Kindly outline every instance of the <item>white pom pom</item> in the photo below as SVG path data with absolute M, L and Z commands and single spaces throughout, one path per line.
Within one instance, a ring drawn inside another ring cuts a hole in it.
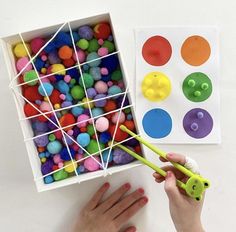
M 184 166 L 186 168 L 192 171 L 193 173 L 200 174 L 199 166 L 198 166 L 197 162 L 189 157 L 186 157 L 186 162 Z

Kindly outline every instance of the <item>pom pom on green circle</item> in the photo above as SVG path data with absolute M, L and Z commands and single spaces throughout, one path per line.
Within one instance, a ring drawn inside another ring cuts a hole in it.
M 110 42 L 112 41 L 106 40 L 105 40 L 102 46 L 102 47 L 106 47 L 108 49 L 109 53 L 110 53 L 114 52 L 115 48 L 114 43 Z
M 94 126 L 91 124 L 90 123 L 87 127 L 87 133 L 91 136 L 95 134 Z
M 94 83 L 94 79 L 93 78 L 90 74 L 86 73 L 83 73 L 80 79 L 79 80 L 80 87 L 81 85 L 83 88 L 83 83 L 82 79 L 83 77 L 85 87 L 88 88 L 92 87 Z
M 30 82 L 26 84 L 29 84 L 27 85 L 33 86 L 37 84 L 38 82 L 38 77 L 36 71 L 32 70 L 30 71 L 29 71 L 25 73 L 23 78 L 24 80 L 24 82 Z
M 83 50 L 86 50 L 89 46 L 89 42 L 85 39 L 80 39 L 76 44 L 77 46 Z
M 54 180 L 57 181 L 65 179 L 68 177 L 68 173 L 64 170 L 62 168 L 62 170 L 55 172 L 53 175 Z
M 93 154 L 97 153 L 98 156 L 99 154 L 99 148 L 98 144 L 96 140 L 92 139 L 87 147 L 86 146 L 87 151 L 91 154 Z M 100 147 L 101 150 L 105 148 L 105 145 L 103 143 L 99 143 Z
M 93 52 L 97 52 L 97 51 L 99 48 L 100 47 L 97 40 L 95 39 L 93 39 L 89 41 L 89 45 L 87 50 L 89 53 Z
M 74 85 L 72 89 L 71 90 L 71 96 L 74 98 L 72 99 L 79 100 L 83 99 L 85 95 L 84 90 L 81 86 L 77 85 L 75 87 Z
M 113 72 L 111 76 L 111 79 L 115 81 L 118 81 L 122 79 L 122 74 L 121 70 L 117 70 Z

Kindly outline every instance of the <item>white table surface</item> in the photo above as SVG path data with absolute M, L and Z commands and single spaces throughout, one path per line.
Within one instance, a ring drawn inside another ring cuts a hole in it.
M 215 0 L 200 0 L 196 1 L 188 0 L 174 1 L 168 0 L 162 1 L 154 0 L 136 1 L 120 0 L 86 1 L 76 0 L 64 1 L 42 0 L 38 1 L 26 0 L 22 1 L 8 0 L 0 0 L 0 37 L 22 31 L 26 31 L 71 20 L 109 11 L 112 17 L 118 40 L 130 78 L 134 77 L 135 64 L 134 47 L 134 37 L 133 28 L 143 26 L 174 25 L 218 25 L 221 30 L 221 111 L 222 145 L 183 145 L 161 146 L 164 150 L 180 152 L 187 154 L 196 159 L 200 165 L 204 175 L 211 180 L 212 186 L 207 192 L 203 213 L 203 222 L 207 231 L 235 231 L 236 222 L 235 218 L 236 212 L 236 169 L 235 165 L 236 157 L 235 146 L 236 116 L 236 14 L 236 2 L 232 0 L 225 1 Z M 151 175 L 152 171 L 144 166 L 122 173 L 116 174 L 105 179 L 101 178 L 78 185 L 78 184 L 43 193 L 37 193 L 33 180 L 31 170 L 17 117 L 16 110 L 12 97 L 8 88 L 8 78 L 1 51 L 0 56 L 0 75 L 1 79 L 0 90 L 0 129 L 1 133 L 0 140 L 0 231 L 35 232 L 58 232 L 66 231 L 67 226 L 72 222 L 73 215 L 80 209 L 90 195 L 105 181 L 109 181 L 114 189 L 121 183 L 129 181 L 134 187 L 143 186 L 146 190 L 150 200 L 148 205 L 134 217 L 132 221 L 137 227 L 139 232 L 174 231 L 168 209 L 168 202 L 162 186 L 155 184 Z

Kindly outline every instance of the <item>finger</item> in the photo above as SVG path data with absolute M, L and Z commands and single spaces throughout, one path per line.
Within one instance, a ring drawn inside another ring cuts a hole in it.
M 182 165 L 185 165 L 186 161 L 186 159 L 184 155 L 173 153 L 169 153 L 167 154 L 167 158 L 170 162 L 171 161 L 178 163 Z
M 168 160 L 162 157 L 159 157 L 160 161 L 165 162 L 170 162 Z
M 136 232 L 136 227 L 132 226 L 131 226 L 127 228 L 123 231 L 126 232 Z
M 97 210 L 100 212 L 104 212 L 111 208 L 112 206 L 120 200 L 122 196 L 130 190 L 131 186 L 129 183 L 127 183 L 123 185 L 114 192 L 102 203 L 97 207 Z
M 107 190 L 108 190 L 110 186 L 111 185 L 107 182 L 103 184 L 93 196 L 85 206 L 84 208 L 87 210 L 93 210 L 98 204 L 101 200 Z
M 137 201 L 122 213 L 115 219 L 114 220 L 115 226 L 118 228 L 128 221 L 131 217 L 135 215 L 139 210 L 147 204 L 148 200 L 148 198 L 147 197 L 143 197 Z
M 113 219 L 123 212 L 124 210 L 128 208 L 135 202 L 141 198 L 144 194 L 144 190 L 141 188 L 138 189 L 125 197 L 119 202 L 115 205 L 109 210 L 107 212 L 108 216 L 112 218 Z
M 186 176 L 172 165 L 168 165 L 161 168 L 161 169 L 165 171 L 165 172 L 170 171 L 174 173 L 177 179 L 181 179 L 185 177 Z M 156 179 L 163 179 L 163 176 L 156 172 L 157 173 L 153 174 L 153 177 Z
M 165 180 L 165 184 L 164 187 L 169 199 L 169 200 L 174 202 L 179 200 L 180 198 L 180 193 L 178 188 L 176 184 L 176 178 L 173 172 L 169 171 L 168 170 L 167 175 Z

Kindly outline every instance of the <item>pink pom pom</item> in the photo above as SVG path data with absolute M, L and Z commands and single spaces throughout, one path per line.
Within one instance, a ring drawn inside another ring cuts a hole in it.
M 97 93 L 102 94 L 106 93 L 108 89 L 108 88 L 107 84 L 103 81 L 97 81 L 94 87 L 97 92 Z
M 76 151 L 80 150 L 79 149 L 79 146 L 78 145 L 74 143 L 72 146 L 72 148 Z
M 117 112 L 113 114 L 112 119 L 112 121 L 115 125 L 117 123 L 119 115 L 119 112 Z M 121 111 L 119 121 L 119 123 L 121 123 L 125 122 L 125 116 L 124 112 Z
M 124 85 L 123 81 L 120 81 L 118 84 L 119 87 L 122 88 L 124 87 Z
M 59 162 L 61 163 L 58 163 L 58 167 L 61 168 L 64 166 L 63 162 Z
M 65 75 L 64 77 L 64 81 L 67 83 L 69 83 L 71 80 L 71 76 L 69 75 Z
M 62 163 L 62 160 L 59 154 L 57 154 L 53 156 L 53 159 L 54 163 L 59 164 L 61 161 Z
M 108 69 L 103 67 L 103 68 L 100 69 L 101 74 L 104 75 L 108 75 L 109 71 L 108 73 Z
M 27 57 L 23 57 L 19 59 L 18 59 L 16 63 L 16 67 L 19 72 L 25 67 L 26 67 L 22 73 L 24 74 L 24 73 L 29 71 L 33 69 L 31 68 L 33 68 L 31 64 L 28 64 L 29 60 L 29 58 Z M 27 68 L 26 66 L 27 64 Z
M 80 160 L 83 159 L 83 155 L 81 154 L 76 154 L 75 157 L 76 160 Z M 82 161 L 81 160 L 81 162 L 82 162 Z
M 47 102 L 43 101 L 40 106 L 40 110 L 46 112 L 52 111 L 51 105 Z
M 88 119 L 91 118 L 89 116 L 85 114 L 82 114 L 78 116 L 77 121 L 78 122 L 77 127 L 81 128 L 82 127 L 86 127 L 88 123 Z
M 72 136 L 73 134 L 73 130 L 69 130 L 67 131 L 68 135 Z
M 100 158 L 97 156 L 93 156 L 93 158 L 90 157 L 88 158 L 84 161 L 84 167 L 89 171 L 95 171 L 99 169 L 100 167 L 99 163 L 98 163 L 93 159 L 95 159 L 99 162 L 100 162 Z
M 97 131 L 102 132 L 106 131 L 107 129 L 108 131 L 109 125 L 109 120 L 105 117 L 101 117 L 97 119 L 95 123 L 95 128 L 96 126 Z
M 78 50 L 77 51 L 77 55 L 80 63 L 83 63 L 85 60 L 86 56 L 84 51 L 80 49 Z M 76 55 L 74 52 L 73 57 L 73 58 L 76 62 L 77 60 Z
M 42 61 L 46 61 L 47 60 L 47 56 L 46 55 L 42 55 L 41 57 Z
M 107 84 L 110 88 L 113 84 L 113 82 L 112 81 L 108 81 Z
M 98 55 L 101 57 L 107 55 L 109 53 L 107 48 L 106 47 L 102 47 L 98 49 Z
M 99 45 L 102 46 L 104 42 L 104 40 L 103 39 L 99 39 L 98 42 Z
M 62 94 L 60 94 L 60 99 L 65 100 L 66 99 L 66 95 Z

